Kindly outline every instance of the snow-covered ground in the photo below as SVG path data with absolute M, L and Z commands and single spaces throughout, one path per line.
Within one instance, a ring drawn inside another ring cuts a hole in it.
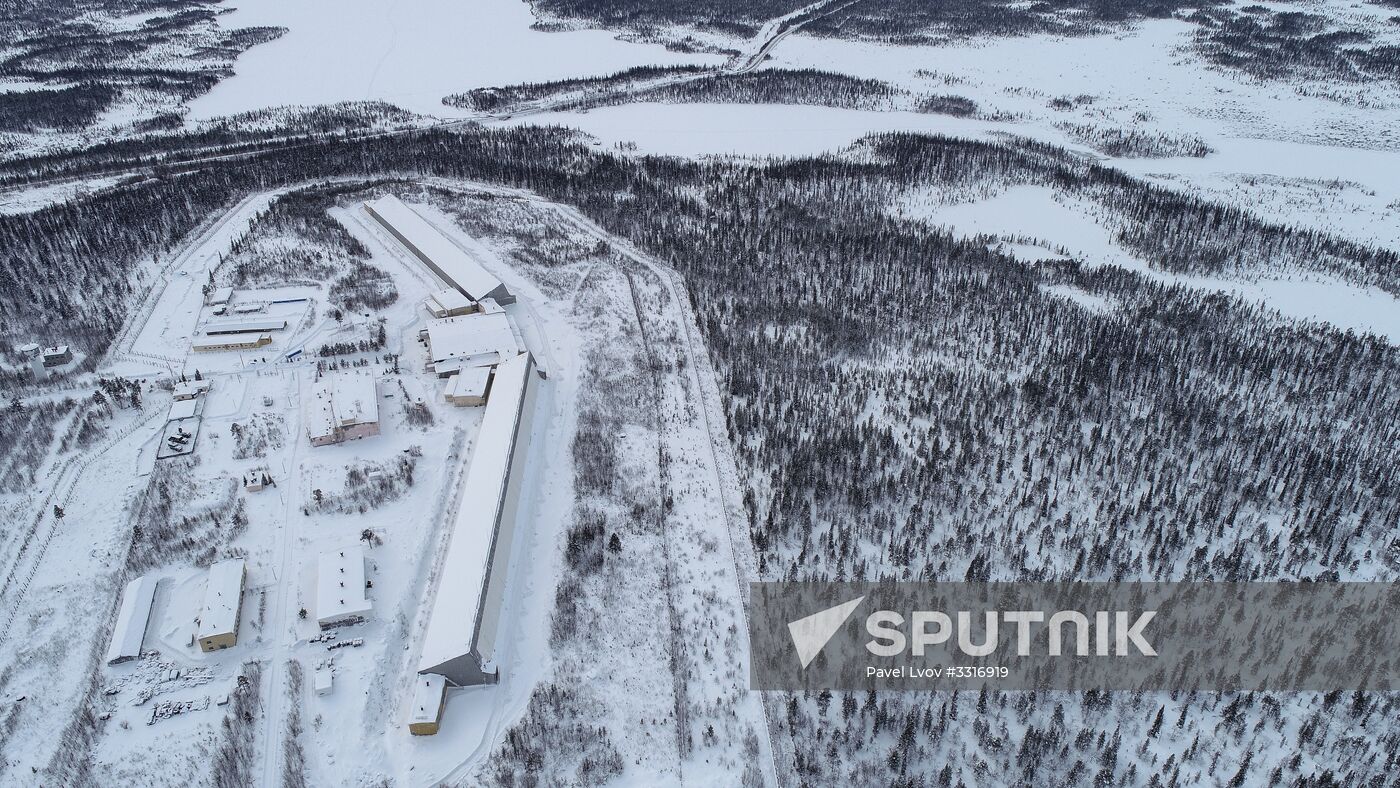
M 1094 208 L 1087 203 L 1060 195 L 1047 186 L 1019 186 L 987 199 L 950 205 L 931 205 L 915 196 L 907 197 L 894 207 L 894 213 L 969 236 L 988 235 L 1010 244 L 1006 251 L 1021 259 L 1033 260 L 1068 255 L 1092 266 L 1115 265 L 1167 283 L 1234 294 L 1269 307 L 1292 319 L 1327 322 L 1340 328 L 1377 334 L 1400 345 L 1400 300 L 1376 288 L 1363 288 L 1318 275 L 1261 278 L 1249 281 L 1177 274 L 1153 268 L 1114 241 L 1111 229 L 1094 221 Z
M 284 26 L 290 31 L 277 40 L 254 48 L 237 60 L 235 75 L 192 103 L 191 118 L 202 119 L 284 105 L 310 105 L 359 100 L 382 100 L 421 114 L 450 117 L 467 113 L 442 105 L 443 96 L 472 88 L 611 73 L 638 65 L 720 64 L 721 55 L 671 53 L 660 45 L 628 43 L 605 31 L 587 30 L 547 33 L 530 29 L 535 20 L 527 4 L 518 0 L 439 0 L 391 4 L 366 0 L 295 0 L 237 0 L 237 11 L 224 19 L 226 26 Z

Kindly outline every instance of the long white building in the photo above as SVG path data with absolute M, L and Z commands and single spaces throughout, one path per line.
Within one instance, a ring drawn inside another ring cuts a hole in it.
M 441 675 L 456 686 L 494 683 L 499 676 L 495 660 L 500 613 L 532 425 L 535 396 L 535 365 L 529 352 L 507 360 L 497 368 L 471 462 L 462 488 L 445 556 L 441 565 L 427 625 L 418 673 Z
M 247 566 L 243 559 L 228 559 L 215 563 L 210 567 L 204 599 L 200 614 L 197 638 L 201 649 L 206 652 L 227 648 L 236 644 L 241 612 L 241 605 Z
M 390 195 L 364 204 L 367 212 L 404 246 L 447 284 L 474 301 L 491 298 L 502 304 L 513 304 L 516 299 L 500 281 L 473 259 L 455 243 L 396 197 Z
M 124 591 L 107 655 L 107 664 L 114 664 L 139 657 L 141 652 L 157 585 L 158 579 L 149 575 L 143 575 L 129 582 Z

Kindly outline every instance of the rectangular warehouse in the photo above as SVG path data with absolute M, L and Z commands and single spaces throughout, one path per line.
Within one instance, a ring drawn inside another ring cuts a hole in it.
M 272 338 L 268 332 L 250 332 L 201 337 L 192 341 L 191 346 L 192 351 L 205 352 L 232 350 L 253 349 L 271 344 Z
M 287 324 L 286 319 L 267 319 L 263 320 L 247 320 L 227 321 L 205 324 L 204 333 L 211 336 L 260 332 L 266 332 L 285 329 Z
M 450 239 L 393 195 L 389 195 L 365 204 L 367 212 L 426 266 L 437 274 L 444 282 L 472 300 L 479 301 L 484 298 L 492 298 L 502 304 L 514 304 L 515 298 L 497 278 L 486 270 Z
M 228 648 L 236 644 L 245 578 L 245 561 L 241 559 L 228 559 L 214 564 L 210 567 L 204 599 L 199 621 L 198 639 L 201 649 L 206 652 Z
M 497 369 L 470 465 L 461 492 L 428 621 L 418 673 L 441 675 L 456 686 L 494 683 L 498 677 L 495 659 L 500 612 L 531 429 L 535 395 L 533 358 L 526 352 L 501 364 Z
M 149 575 L 143 575 L 131 581 L 126 587 L 121 600 L 118 616 L 107 655 L 107 664 L 114 664 L 137 658 L 141 652 L 157 585 L 158 579 Z
M 463 316 L 432 320 L 422 332 L 427 344 L 429 361 L 437 375 L 441 377 L 466 368 L 494 365 L 520 354 L 523 345 L 507 315 L 500 310 L 493 312 L 482 312 Z
M 328 375 L 314 386 L 307 400 L 304 414 L 308 438 L 312 446 L 322 446 L 377 435 L 380 430 L 376 380 L 362 371 Z
M 318 558 L 316 613 L 318 624 L 323 628 L 359 620 L 369 613 L 372 607 L 365 594 L 365 559 L 362 545 L 356 544 L 320 554 Z

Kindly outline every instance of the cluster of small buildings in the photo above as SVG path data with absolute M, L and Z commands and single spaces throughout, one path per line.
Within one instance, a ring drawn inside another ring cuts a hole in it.
M 366 372 L 330 373 L 315 384 L 308 399 L 304 414 L 308 437 L 312 446 L 322 446 L 377 435 L 380 430 L 376 380 Z
M 68 364 L 75 360 L 71 348 L 67 345 L 60 345 L 48 347 L 42 347 L 37 343 L 29 342 L 16 347 L 16 351 L 27 361 L 36 380 L 42 380 L 47 378 L 48 370 Z

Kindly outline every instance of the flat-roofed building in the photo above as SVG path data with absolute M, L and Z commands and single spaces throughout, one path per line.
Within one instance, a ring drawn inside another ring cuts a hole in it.
M 508 317 L 501 309 L 462 316 L 430 321 L 423 333 L 426 340 L 430 365 L 440 377 L 472 367 L 496 365 L 521 353 L 523 345 Z
M 479 406 L 485 404 L 491 375 L 490 369 L 486 367 L 475 367 L 464 369 L 450 376 L 445 390 L 445 400 L 457 406 Z
M 366 562 L 362 545 L 354 544 L 349 546 L 321 553 L 317 563 L 317 585 L 316 616 L 319 625 L 324 628 L 362 619 L 372 610 L 372 604 L 366 597 Z
M 527 352 L 503 362 L 497 369 L 455 515 L 433 593 L 418 672 L 441 675 L 456 686 L 493 683 L 499 679 L 495 658 L 500 612 L 529 447 L 536 391 L 534 362 Z
M 243 559 L 229 559 L 212 564 L 208 573 L 208 580 L 201 610 L 197 637 L 201 650 L 208 652 L 229 648 L 236 644 L 241 612 L 241 605 L 247 566 Z
M 211 352 L 216 351 L 253 349 L 271 344 L 272 340 L 271 334 L 257 331 L 238 333 L 201 337 L 194 339 L 191 344 L 191 350 L 199 352 Z
M 375 378 L 364 372 L 328 374 L 315 384 L 308 398 L 304 414 L 310 443 L 314 446 L 322 446 L 376 435 L 380 432 L 377 388 Z
M 432 294 L 424 302 L 425 308 L 436 318 L 442 318 L 469 314 L 477 310 L 477 302 L 470 299 L 454 288 L 446 288 Z
M 107 664 L 115 664 L 140 657 L 158 580 L 155 576 L 143 575 L 127 583 L 121 599 L 118 615 L 107 654 Z
M 233 287 L 218 287 L 211 290 L 206 300 L 206 304 L 212 306 L 227 305 L 230 301 L 233 295 Z
M 183 400 L 191 400 L 196 398 L 210 389 L 211 385 L 210 381 L 206 380 L 196 380 L 194 381 L 182 381 L 175 384 L 172 391 L 173 399 L 178 401 Z
M 443 676 L 435 674 L 421 674 L 416 676 L 408 722 L 408 729 L 412 735 L 435 735 L 439 730 L 445 699 L 447 682 Z
M 447 284 L 474 301 L 492 297 L 502 304 L 514 303 L 515 298 L 503 284 L 455 243 L 396 197 L 390 195 L 364 204 L 367 212 L 408 250 Z
M 206 335 L 213 336 L 228 334 L 238 334 L 254 332 L 267 332 L 285 329 L 287 324 L 286 319 L 268 319 L 231 320 L 209 323 L 205 325 L 203 330 Z
M 57 346 L 46 348 L 42 351 L 42 363 L 44 367 L 48 368 L 60 366 L 68 363 L 73 360 L 73 356 L 70 347 L 66 345 Z

